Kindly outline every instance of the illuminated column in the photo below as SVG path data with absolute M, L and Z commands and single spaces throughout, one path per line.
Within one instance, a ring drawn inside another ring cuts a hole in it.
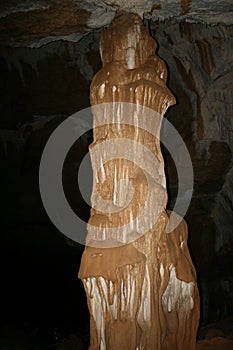
M 103 67 L 96 75 L 92 81 L 90 97 L 93 110 L 93 132 L 94 140 L 90 148 L 94 176 L 93 180 L 92 205 L 91 215 L 88 224 L 87 244 L 82 258 L 79 275 L 84 284 L 90 313 L 90 330 L 91 342 L 88 350 L 194 350 L 196 341 L 196 335 L 199 319 L 199 299 L 194 268 L 187 247 L 187 228 L 184 220 L 171 233 L 165 233 L 170 213 L 166 212 L 167 197 L 163 158 L 161 153 L 159 137 L 162 118 L 168 107 L 175 103 L 175 98 L 166 86 L 167 74 L 165 64 L 155 53 L 156 43 L 136 14 L 122 13 L 116 17 L 108 28 L 103 30 L 100 44 Z M 155 118 L 150 118 L 153 111 Z

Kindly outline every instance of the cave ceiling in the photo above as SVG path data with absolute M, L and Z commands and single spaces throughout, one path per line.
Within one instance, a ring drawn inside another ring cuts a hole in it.
M 106 1 L 102 0 L 67 0 L 63 1 L 57 0 L 46 1 L 42 0 L 2 0 L 0 3 L 0 44 L 5 45 L 39 47 L 53 41 L 61 39 L 76 42 L 80 40 L 83 36 L 93 30 L 97 30 L 110 23 L 116 12 L 120 10 L 133 12 L 137 13 L 146 20 L 159 21 L 171 20 L 178 21 L 185 21 L 195 23 L 204 23 L 215 25 L 219 23 L 231 25 L 233 21 L 233 4 L 232 0 L 164 0 L 157 1 L 151 0 L 146 1 L 140 0 L 110 0 Z

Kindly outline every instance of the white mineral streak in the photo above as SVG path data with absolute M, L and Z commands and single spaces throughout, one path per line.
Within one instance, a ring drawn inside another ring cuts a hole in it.
M 94 175 L 93 188 L 91 199 L 92 207 L 91 216 L 88 223 L 87 246 L 83 255 L 79 276 L 83 281 L 86 291 L 91 318 L 91 343 L 89 350 L 106 350 L 110 349 L 131 350 L 159 350 L 165 349 L 180 350 L 195 350 L 195 334 L 198 323 L 198 297 L 193 266 L 188 257 L 186 227 L 184 222 L 173 232 L 167 235 L 165 229 L 168 222 L 168 214 L 165 210 L 167 199 L 164 165 L 159 138 L 163 112 L 176 101 L 166 86 L 166 65 L 154 54 L 156 46 L 137 15 L 121 14 L 103 34 L 102 41 L 102 53 L 103 67 L 97 74 L 92 83 L 91 90 L 91 101 L 93 108 L 94 140 L 90 152 Z M 110 101 L 114 102 L 110 106 L 102 103 Z M 148 113 L 148 107 L 154 109 Z
M 117 169 L 115 164 L 114 166 L 114 176 L 113 191 L 113 204 L 116 205 L 117 203 L 117 199 L 116 199 L 118 191 L 117 186 Z
M 135 67 L 136 54 L 136 50 L 138 43 L 138 29 L 140 33 L 140 27 L 139 30 L 137 25 L 134 31 L 127 34 L 127 43 L 126 56 L 127 68 L 130 69 L 134 69 Z
M 170 278 L 166 289 L 162 297 L 163 309 L 167 308 L 167 311 L 170 312 L 175 309 L 178 313 L 181 307 L 185 308 L 186 315 L 191 309 L 192 311 L 194 304 L 194 302 L 192 297 L 193 295 L 193 291 L 194 283 L 192 282 L 187 283 L 176 278 L 176 271 L 175 267 L 172 267 L 170 273 Z
M 156 224 L 160 214 L 161 214 L 164 207 L 163 204 L 166 198 L 166 195 L 163 190 L 159 187 L 153 187 L 149 184 L 148 196 L 146 202 L 142 204 L 139 214 L 135 220 L 131 210 L 128 215 L 127 212 L 123 213 L 121 211 L 122 207 L 117 205 L 122 204 L 117 201 L 116 197 L 114 197 L 113 205 L 112 207 L 110 202 L 106 204 L 106 201 L 101 200 L 101 197 L 92 195 L 92 207 L 93 207 L 103 212 L 114 213 L 119 212 L 119 224 L 118 229 L 111 228 L 106 228 L 106 232 L 103 234 L 103 228 L 99 226 L 88 226 L 88 240 L 104 240 L 105 234 L 107 234 L 107 239 L 115 239 L 122 243 L 126 243 L 131 242 L 134 238 L 132 234 L 136 232 L 140 235 L 148 231 L 153 228 Z M 127 197 L 127 202 L 124 202 L 124 206 L 130 201 Z M 127 225 L 128 219 L 129 215 L 129 222 Z M 125 223 L 123 222 L 125 217 Z
M 141 320 L 142 322 L 142 324 L 146 322 L 147 323 L 147 327 L 149 326 L 151 319 L 151 296 L 150 283 L 150 279 L 148 265 L 146 265 L 145 268 L 145 272 L 144 279 L 142 287 L 141 300 L 141 306 L 139 310 L 138 319 L 139 325 L 140 323 Z
M 140 297 L 140 301 L 138 305 L 135 294 L 137 286 L 137 282 L 139 270 L 137 268 L 133 271 L 131 266 L 127 266 L 125 272 L 119 273 L 120 289 L 118 289 L 118 283 L 114 283 L 105 279 L 102 277 L 91 277 L 83 280 L 87 295 L 89 297 L 91 310 L 94 319 L 96 323 L 96 328 L 101 350 L 107 350 L 104 330 L 105 326 L 105 320 L 108 313 L 111 319 L 116 320 L 120 318 L 124 319 L 128 317 L 132 318 L 136 316 L 138 324 L 144 329 L 150 326 L 151 322 L 151 293 L 149 268 L 146 264 L 144 277 Z
M 137 303 L 135 296 L 138 274 L 139 270 L 135 269 L 134 273 L 131 276 L 130 272 L 132 269 L 131 265 L 126 267 L 126 272 L 119 273 L 120 289 L 118 289 L 119 284 L 107 280 L 102 277 L 91 277 L 83 280 L 86 292 L 90 302 L 91 312 L 96 323 L 97 335 L 99 340 L 100 348 L 103 350 L 107 350 L 104 330 L 105 328 L 105 321 L 107 313 L 112 320 L 123 319 L 127 319 L 127 317 L 135 317 L 137 314 L 138 323 L 144 325 L 146 321 L 147 323 L 150 322 L 150 284 L 149 271 L 147 266 L 142 288 L 141 301 L 137 311 Z
M 185 244 L 185 241 L 183 241 L 180 243 L 180 247 L 182 250 Z
M 105 83 L 104 83 L 100 86 L 99 92 L 99 96 L 102 100 L 103 99 L 105 91 Z
M 118 297 L 117 299 L 117 294 L 114 294 L 113 298 L 113 302 L 114 303 L 110 304 L 110 309 L 111 315 L 113 319 L 113 320 L 117 320 L 117 303 Z
M 100 159 L 100 163 L 99 161 L 101 173 L 103 181 L 105 181 L 105 171 L 103 161 L 101 157 Z M 99 181 L 97 182 L 101 182 L 100 181 L 98 178 Z M 97 178 L 99 177 L 97 176 L 96 176 Z M 97 172 L 96 174 L 98 174 Z
M 101 280 L 99 278 L 97 283 L 95 276 L 84 281 L 84 286 L 86 286 L 86 292 L 89 297 L 91 310 L 92 312 L 93 317 L 96 323 L 96 327 L 99 341 L 101 345 L 101 347 L 100 345 L 101 350 L 106 350 L 105 337 L 105 331 L 104 333 L 105 325 L 104 310 L 106 310 L 106 304 L 105 300 L 102 296 L 101 289 L 100 291 L 99 285 L 101 284 Z
M 93 317 L 96 323 L 96 327 L 100 341 L 104 344 L 105 344 L 105 336 L 104 332 L 105 328 L 105 321 L 103 311 L 104 310 L 106 309 L 106 305 L 105 301 L 102 297 L 101 293 L 99 289 L 99 284 L 97 284 L 97 281 L 95 277 L 91 278 L 90 277 L 91 286 L 90 301 L 93 314 Z M 101 348 L 104 350 L 106 347 Z
M 161 263 L 160 268 L 159 272 L 160 270 L 160 276 L 162 280 L 164 276 L 164 267 L 162 263 Z M 159 247 L 157 248 L 159 249 Z M 160 251 L 161 250 L 159 250 L 159 251 Z
M 128 48 L 126 53 L 127 67 L 129 69 L 134 69 L 135 67 L 135 49 L 131 47 L 129 48 Z

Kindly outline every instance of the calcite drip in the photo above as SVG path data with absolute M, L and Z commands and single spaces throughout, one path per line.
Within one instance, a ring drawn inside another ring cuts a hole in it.
M 166 86 L 167 73 L 164 62 L 155 54 L 156 44 L 138 16 L 134 14 L 120 13 L 113 21 L 109 28 L 103 30 L 101 41 L 101 53 L 103 68 L 97 73 L 92 82 L 90 97 L 93 108 L 94 126 L 94 140 L 90 148 L 94 173 L 91 216 L 88 223 L 87 245 L 83 254 L 79 274 L 84 284 L 90 313 L 90 331 L 91 341 L 89 350 L 191 350 L 195 349 L 196 335 L 199 319 L 199 298 L 196 280 L 196 275 L 187 246 L 187 228 L 184 221 L 171 233 L 165 233 L 170 214 L 166 210 L 167 197 L 163 158 L 160 147 L 159 136 L 162 117 L 168 107 L 175 103 L 175 99 Z M 156 116 L 144 130 L 142 126 L 143 118 L 147 118 L 146 108 L 153 110 Z M 145 206 L 148 210 L 138 219 Z M 129 123 L 122 117 L 127 114 Z M 108 159 L 107 154 L 117 155 Z M 121 152 L 121 157 L 118 156 L 117 147 Z

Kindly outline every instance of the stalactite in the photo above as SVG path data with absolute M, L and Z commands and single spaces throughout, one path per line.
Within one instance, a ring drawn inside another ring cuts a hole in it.
M 187 246 L 187 228 L 184 221 L 171 233 L 165 233 L 170 214 L 166 210 L 167 198 L 163 159 L 158 138 L 154 137 L 151 133 L 137 126 L 143 115 L 143 107 L 149 107 L 162 116 L 170 105 L 175 104 L 175 99 L 166 86 L 167 73 L 164 62 L 155 54 L 156 44 L 136 14 L 121 13 L 113 21 L 109 28 L 103 30 L 101 40 L 101 52 L 103 67 L 96 75 L 92 81 L 90 98 L 92 106 L 103 105 L 100 109 L 93 108 L 94 120 L 94 141 L 90 148 L 94 173 L 91 216 L 88 224 L 87 245 L 83 254 L 79 274 L 84 284 L 90 313 L 90 329 L 91 341 L 89 350 L 109 350 L 113 349 L 130 350 L 195 350 L 196 335 L 199 318 L 199 300 L 195 272 Z M 112 153 L 122 138 L 129 141 L 129 146 L 123 149 L 124 157 L 105 162 L 105 153 Z M 133 125 L 118 124 L 124 111 L 117 102 L 131 102 L 134 107 L 128 109 L 129 117 L 134 119 Z M 144 169 L 140 169 L 136 161 L 137 156 L 141 155 L 139 144 L 144 146 L 142 153 Z M 155 130 L 159 138 L 161 118 L 150 125 L 150 130 Z M 137 216 L 148 204 L 147 215 L 140 221 Z M 106 202 L 105 211 L 97 210 L 101 197 Z M 102 153 L 93 150 L 110 140 L 109 146 L 102 149 Z M 147 157 L 146 149 L 156 157 Z M 111 206 L 122 210 L 110 212 Z M 144 229 L 144 234 L 138 234 Z M 109 227 L 117 230 L 108 230 Z

